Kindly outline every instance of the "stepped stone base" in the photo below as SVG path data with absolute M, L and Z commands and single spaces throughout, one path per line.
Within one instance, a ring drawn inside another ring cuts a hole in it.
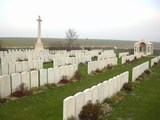
M 35 46 L 35 51 L 40 52 L 44 51 L 43 43 L 36 43 Z

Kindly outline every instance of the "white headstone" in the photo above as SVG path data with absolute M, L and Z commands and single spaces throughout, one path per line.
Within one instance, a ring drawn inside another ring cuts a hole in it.
M 17 62 L 15 63 L 16 65 L 16 72 L 22 72 L 22 66 L 21 62 Z
M 38 69 L 38 61 L 34 60 L 33 63 L 33 68 Z
M 82 92 L 84 93 L 84 99 L 85 97 L 84 102 L 84 104 L 86 104 L 90 101 L 92 101 L 92 90 L 90 89 L 86 89 Z
M 80 112 L 81 111 L 83 106 L 84 106 L 84 93 L 82 92 L 80 92 L 74 95 L 75 97 L 75 115 L 77 119 Z
M 40 86 L 47 84 L 47 69 L 40 69 Z
M 2 75 L 8 75 L 8 63 L 4 63 L 6 62 L 2 63 L 1 64 Z
M 109 86 L 108 84 L 109 88 L 108 92 L 109 90 L 108 94 L 108 97 L 111 97 L 113 94 L 113 88 L 112 79 L 109 79 L 108 82 Z
M 67 120 L 69 118 L 67 117 L 75 116 L 75 97 L 73 96 L 69 96 L 71 97 L 66 97 L 68 98 L 64 99 L 63 104 L 63 120 Z
M 11 93 L 11 86 L 10 79 L 10 75 L 3 75 L 1 76 L 0 77 L 0 98 L 4 98 L 10 95 Z
M 53 68 L 49 68 L 48 71 L 48 83 L 55 83 L 54 77 L 55 77 L 54 71 L 56 70 Z
M 39 71 L 35 70 L 30 72 L 31 78 L 31 88 L 36 87 L 40 86 L 39 85 L 39 82 L 38 75 L 39 77 L 38 72 Z
M 108 98 L 109 94 L 108 96 L 109 92 L 109 85 L 108 81 L 104 81 L 103 83 L 104 95 L 103 93 L 104 97 L 104 98 Z
M 30 70 L 34 68 L 33 63 L 33 61 L 28 61 L 28 69 Z
M 54 70 L 55 79 L 55 83 L 58 83 L 61 79 L 62 76 L 60 76 L 60 68 L 58 67 L 56 67 L 54 68 L 55 72 Z
M 38 62 L 38 67 L 39 71 L 41 69 L 43 69 L 43 63 L 40 59 Z
M 28 62 L 27 61 L 23 61 L 22 64 L 22 71 L 28 71 Z
M 16 90 L 19 86 L 21 83 L 21 74 L 19 73 L 13 73 L 11 76 L 11 81 L 12 89 L 12 93 L 16 91 Z
M 27 88 L 30 89 L 30 76 L 29 72 L 22 72 L 21 75 L 22 83 L 24 83 Z
M 98 98 L 100 102 L 103 102 L 104 98 L 104 92 L 103 83 L 100 83 L 97 85 L 98 89 Z
M 9 74 L 11 74 L 15 73 L 15 63 L 13 62 L 9 62 Z
M 91 86 L 92 94 L 92 103 L 95 103 L 100 100 L 97 98 L 99 97 L 98 92 L 99 94 L 98 87 L 97 86 L 93 86 L 92 88 Z

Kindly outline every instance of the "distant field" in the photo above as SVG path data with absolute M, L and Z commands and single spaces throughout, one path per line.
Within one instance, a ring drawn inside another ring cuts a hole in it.
M 134 44 L 137 41 L 131 41 L 127 40 L 129 41 L 119 40 L 113 40 L 105 39 L 107 40 L 97 39 L 80 39 L 76 41 L 75 44 L 79 44 L 81 46 L 91 46 L 89 47 L 94 46 L 98 46 L 96 47 L 100 46 L 109 47 L 114 47 L 116 46 L 118 48 L 132 49 Z M 33 48 L 37 39 L 38 38 L 11 38 L 7 37 L 3 38 L 1 36 L 0 41 L 0 43 L 2 48 L 21 48 L 25 47 L 29 48 Z M 45 47 L 64 46 L 66 44 L 66 40 L 61 38 L 42 38 L 42 41 Z M 154 45 L 154 49 L 160 49 L 160 42 L 153 42 Z

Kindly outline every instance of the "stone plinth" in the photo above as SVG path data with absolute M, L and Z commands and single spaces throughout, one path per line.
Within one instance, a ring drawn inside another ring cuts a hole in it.
M 35 51 L 39 51 L 38 52 L 44 51 L 43 44 L 44 43 L 35 43 Z

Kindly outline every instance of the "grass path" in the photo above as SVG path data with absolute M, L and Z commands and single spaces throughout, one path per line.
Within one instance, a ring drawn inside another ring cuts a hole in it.
M 155 72 L 152 73 L 152 75 L 150 75 L 148 79 L 139 84 L 136 84 L 132 92 L 129 93 L 124 100 L 115 107 L 115 111 L 113 112 L 108 116 L 103 119 L 104 120 L 160 120 L 160 67 L 157 67 L 157 66 L 151 69 Z
M 48 120 L 62 120 L 63 112 L 62 114 L 63 108 L 63 100 L 67 97 L 85 89 L 104 81 L 121 73 L 126 71 L 130 71 L 130 74 L 133 67 L 151 59 L 151 57 L 145 57 L 147 58 L 136 61 L 131 64 L 125 65 L 118 65 L 115 69 L 106 71 L 100 74 L 94 75 L 87 75 L 87 66 L 83 65 L 79 67 L 80 71 L 83 73 L 84 77 L 83 79 L 77 82 L 72 83 L 65 85 L 65 86 L 52 89 L 49 89 L 42 93 L 41 93 L 26 97 L 3 104 L 0 103 L 0 120 Z

